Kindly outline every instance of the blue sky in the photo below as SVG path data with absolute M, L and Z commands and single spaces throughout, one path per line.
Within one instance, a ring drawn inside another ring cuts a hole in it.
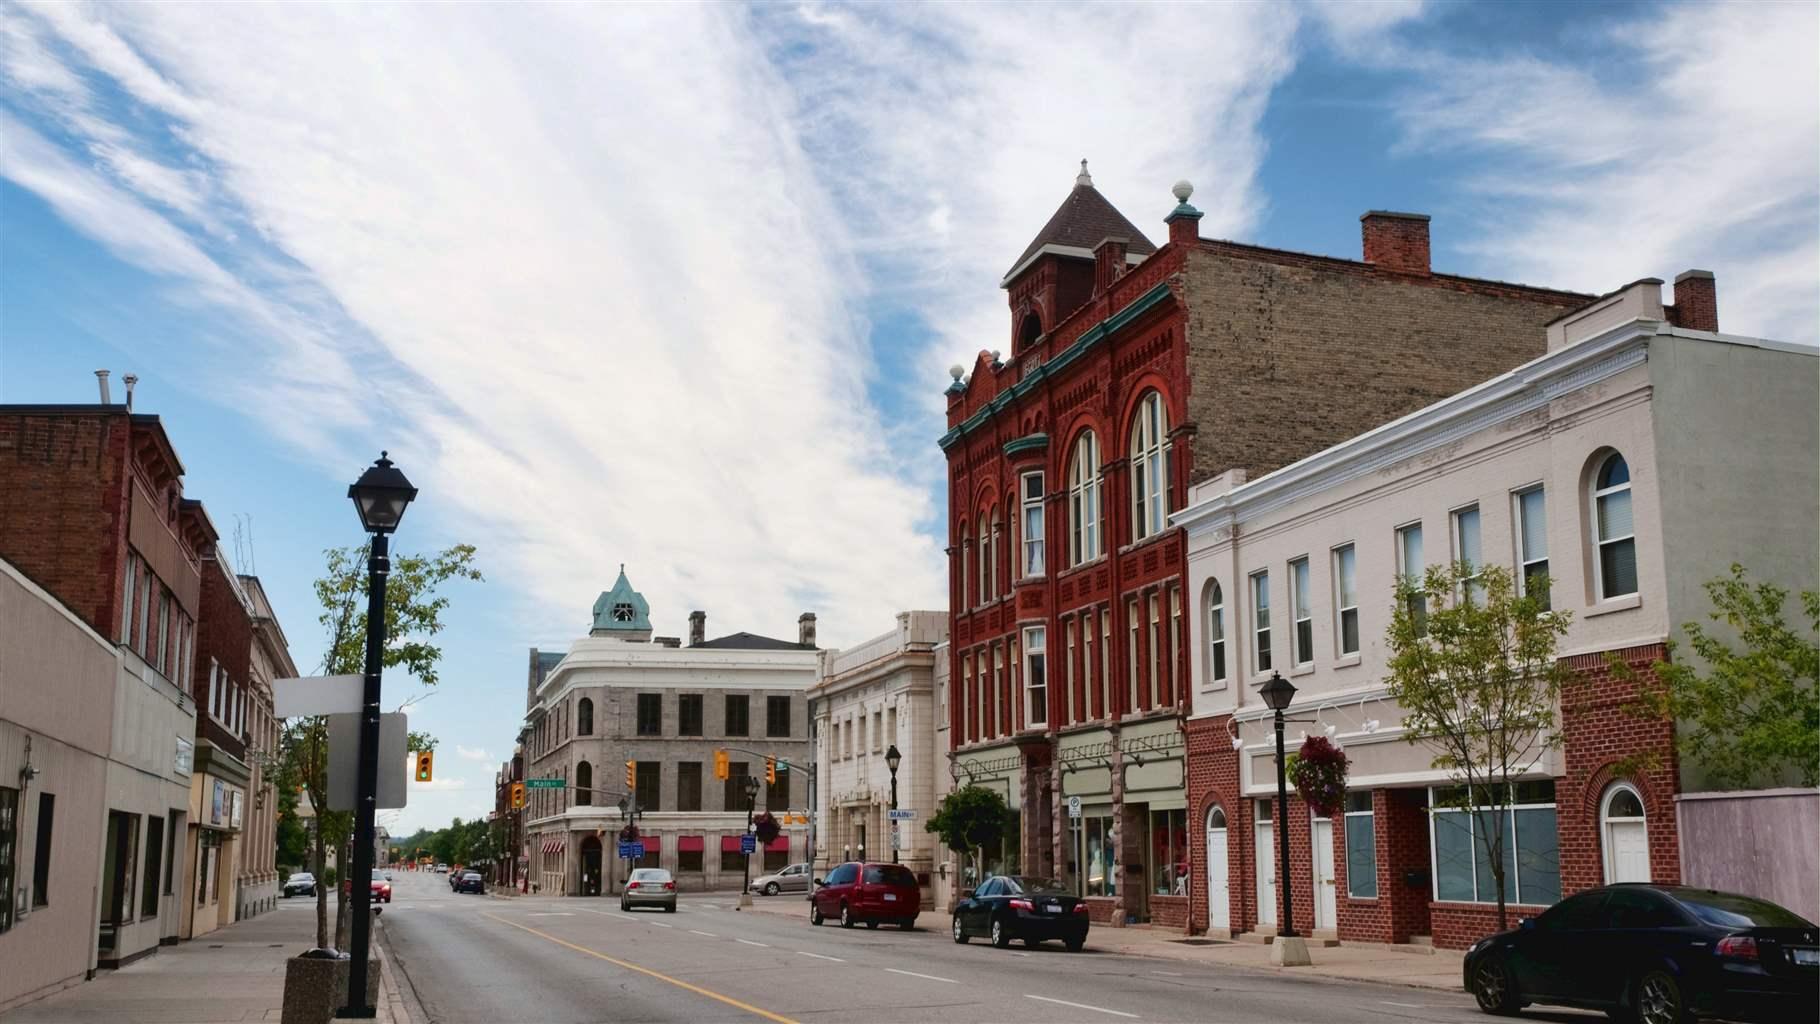
M 390 7 L 0 4 L 0 402 L 91 402 L 96 367 L 140 376 L 136 409 L 161 415 L 201 497 L 242 565 L 262 576 L 305 671 L 321 657 L 309 586 L 324 548 L 359 540 L 345 485 L 384 447 L 423 491 L 397 542 L 406 549 L 475 542 L 489 580 L 451 592 L 443 682 L 412 719 L 440 737 L 438 783 L 414 792 L 394 831 L 485 813 L 523 706 L 525 649 L 570 643 L 621 562 L 650 600 L 659 632 L 683 634 L 690 608 L 707 609 L 710 631 L 791 635 L 801 610 L 819 613 L 823 643 L 845 645 L 888 628 L 896 609 L 943 606 L 941 400 L 948 365 L 1005 343 L 1009 325 L 997 279 L 1065 194 L 1084 155 L 1102 192 L 1158 241 L 1177 178 L 1194 181 L 1204 235 L 1354 258 L 1360 212 L 1381 207 L 1431 213 L 1437 269 L 1595 292 L 1697 266 L 1715 271 L 1726 330 L 1815 342 L 1820 123 L 1812 5 L 1445 4 Z

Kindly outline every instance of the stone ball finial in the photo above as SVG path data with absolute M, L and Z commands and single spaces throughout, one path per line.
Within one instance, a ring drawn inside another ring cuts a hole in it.
M 1172 193 L 1179 203 L 1186 203 L 1193 193 L 1194 189 L 1193 185 L 1185 179 L 1177 181 L 1172 189 Z
M 958 383 L 964 375 L 965 369 L 962 364 L 956 363 L 948 369 L 952 379 Z
M 1076 179 L 1076 186 L 1092 186 L 1092 180 L 1088 168 L 1087 161 L 1084 157 L 1080 162 L 1080 171 Z

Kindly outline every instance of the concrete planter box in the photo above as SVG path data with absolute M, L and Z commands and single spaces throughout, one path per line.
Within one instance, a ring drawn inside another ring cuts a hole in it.
M 298 956 L 287 960 L 281 1024 L 326 1024 L 333 1019 L 337 1010 L 346 1004 L 351 963 L 350 959 L 320 959 Z M 380 960 L 374 958 L 369 960 L 367 983 L 367 1005 L 376 1007 L 379 998 Z

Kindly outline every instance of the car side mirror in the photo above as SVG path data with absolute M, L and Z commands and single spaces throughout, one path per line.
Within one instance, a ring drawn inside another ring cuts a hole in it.
M 960 893 L 962 899 L 966 899 L 974 897 L 975 890 L 970 888 L 966 889 L 962 889 Z
M 1519 929 L 1527 931 L 1535 929 L 1535 920 L 1528 918 L 1521 918 L 1518 922 Z
M 813 878 L 813 884 L 818 887 L 823 886 L 827 883 L 821 878 Z

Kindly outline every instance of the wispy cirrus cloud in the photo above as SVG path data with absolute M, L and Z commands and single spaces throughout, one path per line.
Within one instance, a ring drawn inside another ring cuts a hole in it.
M 496 760 L 483 748 L 471 748 L 457 743 L 455 749 L 457 756 L 463 759 L 483 763 L 490 763 Z

